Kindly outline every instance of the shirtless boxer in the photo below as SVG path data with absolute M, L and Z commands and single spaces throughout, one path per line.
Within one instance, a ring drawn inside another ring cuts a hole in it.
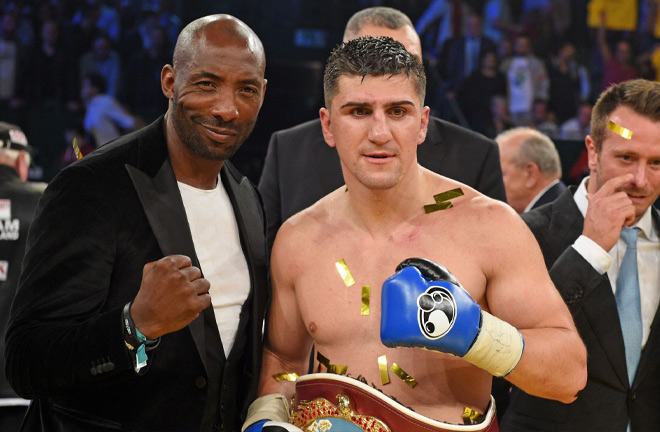
M 324 86 L 326 107 L 319 110 L 326 142 L 338 151 L 346 184 L 285 222 L 275 238 L 271 266 L 273 288 L 259 390 L 261 397 L 255 401 L 244 427 L 249 431 L 268 430 L 273 420 L 287 422 L 286 402 L 295 394 L 295 383 L 272 378 L 279 373 L 306 374 L 312 344 L 317 351 L 315 370 L 337 372 L 363 379 L 420 416 L 447 423 L 449 430 L 496 430 L 497 425 L 485 424 L 483 429 L 454 425 L 463 423 L 462 415 L 466 407 L 494 417 L 490 395 L 492 374 L 501 375 L 528 393 L 569 403 L 586 383 L 586 353 L 565 304 L 553 286 L 534 237 L 511 208 L 464 185 L 423 168 L 416 161 L 416 146 L 424 141 L 430 108 L 424 107 L 425 77 L 421 63 L 393 39 L 368 37 L 346 42 L 333 51 L 326 67 Z M 432 263 L 411 263 L 423 270 L 404 268 L 391 278 L 401 261 L 418 256 L 443 265 L 451 272 L 438 277 L 449 282 L 434 283 L 451 287 L 459 316 L 466 307 L 476 313 L 472 326 L 454 325 L 452 336 L 468 349 L 490 336 L 508 342 L 501 345 L 510 351 L 465 352 L 440 338 L 425 343 L 418 325 L 409 325 L 417 315 L 417 299 L 443 269 Z M 434 195 L 459 188 L 465 194 L 451 199 L 452 208 L 426 213 L 425 205 L 434 203 Z M 387 287 L 397 295 L 410 289 L 412 301 L 390 299 L 387 316 L 381 313 L 381 288 L 388 277 Z M 414 387 L 391 371 L 394 363 L 418 383 Z M 384 385 L 378 360 L 386 355 L 389 383 Z M 363 286 L 369 286 L 368 314 L 364 314 Z M 349 284 L 346 270 L 350 272 L 356 284 Z

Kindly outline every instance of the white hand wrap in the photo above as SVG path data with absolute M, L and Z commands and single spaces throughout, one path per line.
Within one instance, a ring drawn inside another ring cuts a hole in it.
M 514 327 L 506 322 L 482 310 L 482 324 L 478 335 L 472 346 L 463 358 L 465 360 L 481 368 L 486 370 L 496 377 L 505 376 L 511 372 L 516 366 L 520 360 L 524 349 L 524 340 L 521 333 Z
M 261 420 L 269 420 L 285 422 L 289 422 L 289 405 L 285 396 L 281 394 L 269 394 L 258 398 L 251 404 L 248 410 L 246 421 L 244 423 L 241 431 L 244 432 L 247 427 Z

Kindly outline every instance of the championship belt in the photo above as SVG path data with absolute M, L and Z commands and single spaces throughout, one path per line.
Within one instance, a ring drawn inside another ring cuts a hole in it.
M 394 401 L 377 390 L 355 379 L 340 375 L 325 373 L 317 373 L 301 376 L 296 381 L 296 393 L 290 423 L 307 432 L 363 432 L 443 432 L 472 431 L 495 432 L 499 431 L 495 414 L 495 404 L 492 398 L 488 411 L 484 416 L 483 422 L 475 425 L 458 425 L 441 422 L 422 416 Z

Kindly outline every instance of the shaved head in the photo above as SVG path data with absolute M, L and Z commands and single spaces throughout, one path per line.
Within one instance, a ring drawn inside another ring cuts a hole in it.
M 217 14 L 200 18 L 187 25 L 181 32 L 177 39 L 173 59 L 173 66 L 175 71 L 189 62 L 196 51 L 195 47 L 201 43 L 216 43 L 220 41 L 224 45 L 244 46 L 262 60 L 263 67 L 265 70 L 265 55 L 262 43 L 253 30 L 240 20 L 230 15 L 224 14 Z

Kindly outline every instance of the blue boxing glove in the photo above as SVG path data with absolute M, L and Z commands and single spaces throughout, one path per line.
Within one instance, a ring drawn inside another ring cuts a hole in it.
M 513 326 L 482 310 L 460 283 L 444 266 L 422 258 L 409 258 L 397 266 L 396 273 L 385 281 L 382 288 L 381 321 L 381 342 L 390 348 L 403 347 L 418 347 L 454 355 L 488 371 L 495 376 L 504 376 L 511 372 L 521 358 L 524 346 L 524 341 L 519 331 Z

